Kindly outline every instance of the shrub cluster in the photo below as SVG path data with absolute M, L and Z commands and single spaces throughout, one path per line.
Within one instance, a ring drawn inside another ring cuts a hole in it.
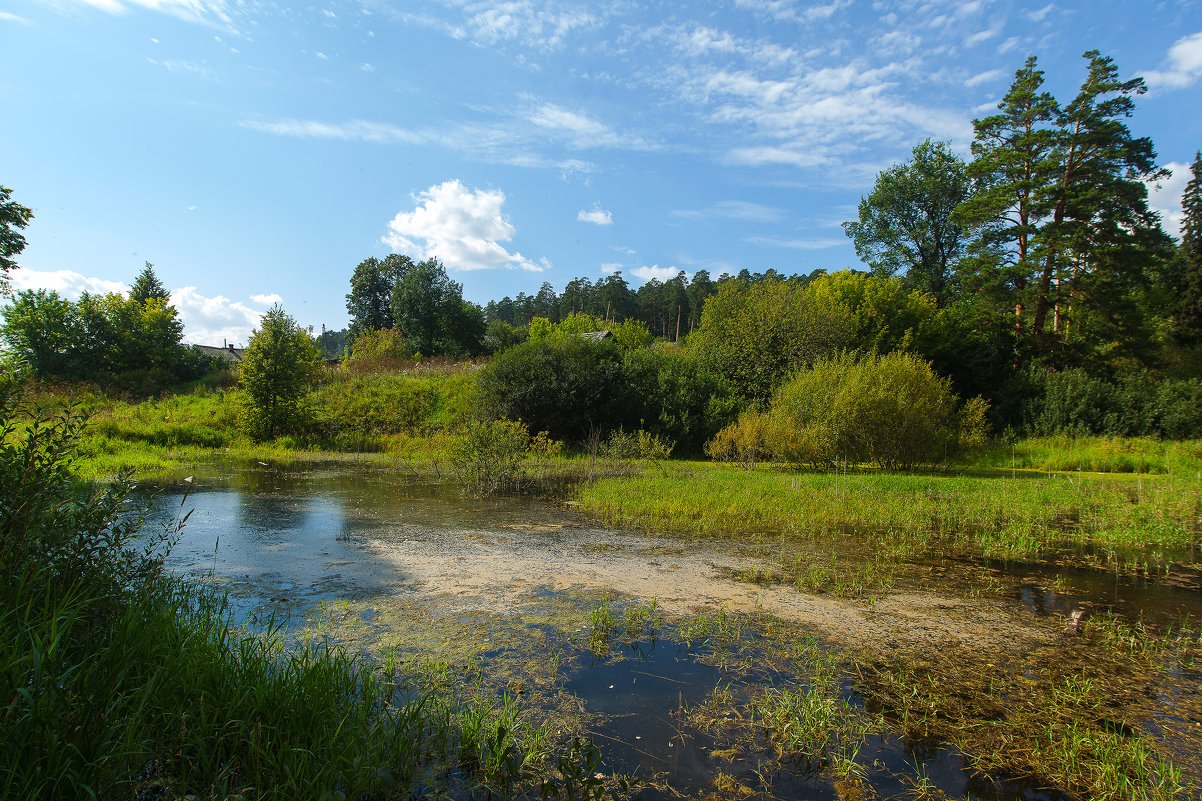
M 1056 372 L 1033 367 L 1017 377 L 1010 389 L 1011 425 L 1021 436 L 1047 436 L 1060 434 L 1071 436 L 1097 435 L 1126 437 L 1151 436 L 1178 440 L 1202 438 L 1202 382 L 1198 379 L 1155 378 L 1144 371 L 1128 373 L 1113 380 L 1091 375 L 1081 368 L 1071 368 Z
M 982 445 L 986 438 L 986 404 L 978 397 L 961 406 L 948 380 L 936 374 L 928 362 L 913 354 L 896 351 L 882 356 L 847 354 L 817 360 L 811 369 L 801 371 L 777 391 L 766 414 L 758 410 L 746 411 L 739 421 L 721 432 L 706 448 L 713 458 L 736 460 L 749 466 L 768 455 L 782 461 L 828 468 L 842 462 L 873 464 L 883 468 L 904 470 L 944 464 L 967 448 Z
M 675 443 L 679 450 L 695 452 L 735 415 L 736 401 L 728 384 L 696 361 L 689 352 L 673 349 L 626 350 L 615 341 L 597 341 L 578 336 L 535 338 L 500 354 L 478 374 L 477 407 L 483 418 L 520 420 L 534 430 L 546 431 L 553 439 L 580 444 L 594 435 L 604 438 L 616 430 L 643 430 Z

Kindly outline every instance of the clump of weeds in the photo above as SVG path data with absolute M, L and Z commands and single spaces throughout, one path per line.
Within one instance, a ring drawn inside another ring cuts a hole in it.
M 1156 711 L 1147 708 L 1147 698 L 1156 698 L 1181 663 L 1179 655 L 1197 646 L 1193 633 L 1162 635 L 1109 614 L 1087 619 L 1079 636 L 1070 636 L 1027 655 L 958 652 L 935 659 L 913 656 L 863 661 L 858 667 L 855 687 L 900 735 L 911 741 L 952 745 L 965 754 L 972 769 L 991 777 L 1022 777 L 1029 782 L 1077 797 L 1102 800 L 1198 798 L 1197 788 L 1188 787 L 1174 758 L 1196 761 L 1202 741 L 1197 731 L 1173 730 L 1172 724 L 1147 725 Z M 1196 678 L 1179 700 L 1196 714 L 1199 704 Z

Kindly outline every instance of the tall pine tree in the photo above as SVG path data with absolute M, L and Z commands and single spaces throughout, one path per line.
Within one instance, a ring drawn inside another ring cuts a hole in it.
M 1181 228 L 1181 242 L 1178 249 L 1180 283 L 1177 308 L 1179 339 L 1188 344 L 1202 344 L 1202 152 L 1197 152 L 1191 169 L 1192 175 L 1182 196 L 1183 221 Z
M 1165 175 L 1156 165 L 1151 139 L 1134 137 L 1124 121 L 1134 111 L 1134 97 L 1147 91 L 1142 79 L 1121 80 L 1113 60 L 1088 50 L 1089 72 L 1074 100 L 1063 107 L 1042 89 L 1043 77 L 1033 57 L 1027 60 L 999 107 L 999 114 L 974 122 L 976 134 L 970 171 L 985 187 L 956 211 L 960 220 L 978 230 L 974 253 L 972 284 L 1013 301 L 1016 329 L 1042 359 L 1063 360 L 1071 339 L 1072 348 L 1101 347 L 1104 339 L 1117 341 L 1122 348 L 1136 349 L 1149 338 L 1140 327 L 1132 298 L 1144 282 L 1147 268 L 1167 242 L 1155 214 L 1148 207 L 1146 181 Z

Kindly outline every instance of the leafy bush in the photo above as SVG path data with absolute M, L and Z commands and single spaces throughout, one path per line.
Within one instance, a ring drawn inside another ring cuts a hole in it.
M 546 431 L 553 439 L 581 442 L 593 431 L 608 432 L 622 427 L 637 428 L 636 403 L 624 368 L 622 347 L 611 341 L 596 341 L 578 337 L 528 341 L 498 355 L 479 373 L 477 401 L 478 410 L 485 419 L 519 420 L 531 428 Z
M 769 416 L 756 409 L 751 409 L 741 414 L 737 420 L 719 431 L 705 446 L 705 454 L 716 461 L 735 462 L 748 469 L 753 469 L 757 463 L 772 457 L 767 442 Z
M 816 298 L 800 283 L 766 280 L 749 285 L 736 281 L 722 283 L 717 293 L 706 301 L 700 329 L 692 335 L 690 341 L 702 362 L 727 380 L 742 397 L 756 401 L 767 401 L 780 383 L 801 368 L 808 367 L 815 359 L 851 345 L 855 337 L 857 322 L 855 316 L 841 303 L 828 298 Z
M 355 338 L 346 364 L 348 368 L 360 372 L 379 372 L 401 369 L 412 364 L 414 355 L 417 349 L 414 344 L 406 340 L 399 328 L 394 327 L 389 329 L 371 329 L 360 332 Z
M 484 495 L 517 486 L 521 463 L 525 459 L 530 441 L 529 431 L 523 423 L 506 420 L 473 422 L 469 427 L 465 435 L 452 445 L 450 456 L 453 468 L 460 481 L 475 495 Z
M 707 441 L 736 416 L 739 403 L 733 389 L 725 379 L 705 367 L 691 350 L 676 348 L 656 348 L 630 351 L 625 354 L 624 367 L 642 428 L 675 443 L 678 450 L 688 453 L 699 453 Z
M 1114 437 L 1157 436 L 1173 439 L 1190 439 L 1202 437 L 1202 382 L 1197 379 L 1158 379 L 1147 373 L 1135 372 L 1125 374 L 1115 381 L 1091 375 L 1081 368 L 1070 368 L 1059 371 L 1032 368 L 1016 377 L 1011 391 L 1019 396 L 1017 432 L 1027 436 L 1110 436 Z
M 968 447 L 984 444 L 986 406 L 979 398 L 960 406 L 948 380 L 935 374 L 929 363 L 912 354 L 896 352 L 887 355 L 858 357 L 850 354 L 817 361 L 812 369 L 800 373 L 780 389 L 773 401 L 766 439 L 769 447 L 781 460 L 831 467 L 841 460 L 874 464 L 887 469 L 907 469 L 944 463 Z

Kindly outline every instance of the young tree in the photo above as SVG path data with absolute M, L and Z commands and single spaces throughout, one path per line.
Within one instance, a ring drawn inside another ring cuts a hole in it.
M 941 306 L 953 296 L 953 269 L 965 245 L 965 230 L 953 217 L 954 210 L 970 197 L 972 189 L 965 162 L 953 153 L 946 142 L 933 143 L 928 139 L 914 148 L 912 161 L 897 165 L 879 174 L 872 193 L 860 200 L 858 221 L 844 222 L 843 227 L 853 242 L 858 256 L 879 275 L 891 276 L 904 271 L 906 285 L 930 293 Z
M 155 299 L 167 303 L 170 299 L 170 294 L 156 276 L 151 263 L 146 261 L 143 271 L 136 277 L 129 294 L 129 300 L 144 304 L 148 300 Z
M 387 255 L 383 260 L 373 257 L 363 260 L 355 269 L 350 281 L 351 291 L 346 297 L 348 313 L 351 319 L 347 339 L 352 343 L 362 331 L 390 329 L 395 325 L 392 310 L 392 297 L 395 286 L 414 265 L 408 256 L 393 253 Z
M 295 428 L 300 421 L 302 402 L 319 376 L 321 361 L 320 353 L 306 329 L 302 328 L 277 303 L 263 315 L 258 329 L 253 332 L 240 367 L 240 382 L 246 394 L 246 401 L 244 421 L 253 436 L 260 438 L 272 438 Z
M 32 211 L 10 199 L 11 189 L 0 185 L 0 293 L 7 293 L 9 286 L 9 272 L 18 268 L 14 257 L 22 251 L 26 245 L 26 241 L 19 231 L 25 228 L 33 216 Z

